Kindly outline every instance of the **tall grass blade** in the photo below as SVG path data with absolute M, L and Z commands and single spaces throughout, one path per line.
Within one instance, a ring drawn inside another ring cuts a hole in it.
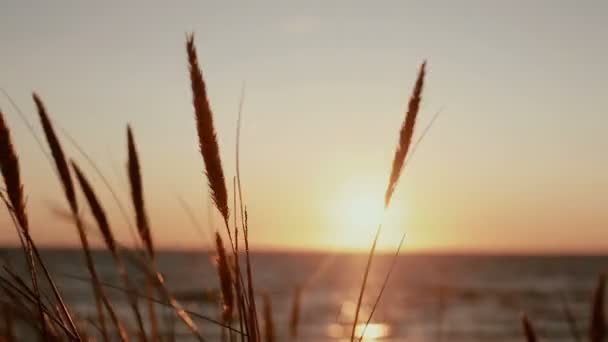
M 399 256 L 399 254 L 405 240 L 405 234 L 403 234 L 396 251 L 394 256 L 393 256 L 389 270 L 386 274 L 380 290 L 372 307 L 372 309 L 359 338 L 359 341 L 362 341 L 365 335 L 367 329 L 380 302 L 385 290 L 387 287 L 391 276 L 394 269 Z
M 408 108 L 405 119 L 400 130 L 399 141 L 395 153 L 388 185 L 385 195 L 385 208 L 388 208 L 393 194 L 401 174 L 402 169 L 411 145 L 412 139 L 420 105 L 426 70 L 426 62 L 423 62 L 421 66 L 413 92 L 408 104 Z
M 539 341 L 533 327 L 526 314 L 522 314 L 521 321 L 524 334 L 525 337 L 527 342 L 535 342 Z
M 269 295 L 266 292 L 263 296 L 263 311 L 264 333 L 264 342 L 275 342 L 275 332 L 273 319 L 272 314 L 272 303 Z
M 291 339 L 294 340 L 298 337 L 298 329 L 300 321 L 301 304 L 302 290 L 302 286 L 296 286 L 293 292 L 292 304 L 290 317 L 289 324 L 289 331 Z
M 199 66 L 196 49 L 194 42 L 194 35 L 187 36 L 187 50 L 194 107 L 200 151 L 203 158 L 211 192 L 211 196 L 216 207 L 221 214 L 225 221 L 228 221 L 229 214 L 227 189 L 224 176 L 216 134 L 213 121 L 213 116 L 208 99 L 206 87 L 201 70 Z
M 241 181 L 240 164 L 240 142 L 243 110 L 244 106 L 245 92 L 245 84 L 243 84 L 238 109 L 238 116 L 236 126 L 235 162 L 236 168 L 236 180 L 238 192 L 238 206 L 241 219 L 241 226 L 243 230 L 243 234 L 245 245 L 246 271 L 247 279 L 247 285 L 248 293 L 243 296 L 249 300 L 249 313 L 247 316 L 250 322 L 250 330 L 252 330 L 253 337 L 257 339 L 259 335 L 259 325 L 256 312 L 257 312 L 252 274 L 252 267 L 250 259 L 248 225 Z M 238 254 L 238 238 L 234 243 L 237 244 L 236 253 L 237 256 L 236 261 L 237 274 L 239 275 L 239 279 L 242 283 Z M 235 236 L 237 231 L 236 220 L 236 213 L 235 216 Z M 234 210 L 237 211 L 236 198 L 235 194 L 235 201 Z
M 181 309 L 186 313 L 191 316 L 219 326 L 223 326 L 223 327 L 232 331 L 236 333 L 241 334 L 242 332 L 236 329 L 224 324 L 220 321 L 212 318 L 200 313 L 189 310 Z M 136 295 L 140 298 L 152 301 L 160 305 L 170 308 L 172 308 L 172 303 L 165 301 L 152 297 L 147 296 L 143 294 L 137 293 Z M 86 282 L 90 281 L 89 278 L 71 274 L 63 273 L 62 276 L 66 278 L 79 281 Z M 113 289 L 119 291 L 123 292 L 127 292 L 129 290 L 120 286 L 106 282 L 101 282 L 104 287 Z
M 32 283 L 37 299 L 40 321 L 44 338 L 48 338 L 48 328 L 46 325 L 40 294 L 33 251 L 32 241 L 30 237 L 28 220 L 25 207 L 25 201 L 21 179 L 18 158 L 12 143 L 9 129 L 4 119 L 4 114 L 0 110 L 0 168 L 4 179 L 7 195 L 13 212 L 23 235 L 26 239 L 26 256 L 28 263 Z
M 140 332 L 141 332 L 143 340 L 147 340 L 145 333 L 145 328 L 139 307 L 135 288 L 129 278 L 128 273 L 107 219 L 105 212 L 98 199 L 92 187 L 82 172 L 76 164 L 72 161 L 72 167 L 74 170 L 79 183 L 87 201 L 92 214 L 104 238 L 107 247 L 114 259 L 119 273 L 125 285 L 129 290 L 127 293 L 130 305 L 133 311 Z
M 78 212 L 78 206 L 70 171 L 63 149 L 56 134 L 51 121 L 49 115 L 43 102 L 38 95 L 34 93 L 33 98 L 36 105 L 43 130 L 51 151 L 56 170 L 69 205 L 71 214 L 77 228 L 84 254 L 86 265 L 92 279 L 91 283 L 94 291 L 98 319 L 102 338 L 107 341 L 109 339 L 102 305 L 105 305 L 119 334 L 119 338 L 124 341 L 128 340 L 128 336 L 99 282 L 99 278 L 94 264 L 86 234 Z
M 131 127 L 127 125 L 127 144 L 128 154 L 127 169 L 129 176 L 129 181 L 131 192 L 131 196 L 136 218 L 136 224 L 138 232 L 147 253 L 153 263 L 155 259 L 155 251 L 153 241 L 145 208 L 141 171 L 137 149 Z M 158 334 L 158 323 L 156 317 L 155 308 L 154 304 L 149 302 L 148 307 L 152 340 L 155 341 L 159 339 Z M 150 282 L 146 280 L 146 285 Z M 151 279 L 153 283 L 155 280 Z
M 592 306 L 591 319 L 589 331 L 590 335 L 589 337 L 591 342 L 600 342 L 605 341 L 606 337 L 606 327 L 604 305 L 606 275 L 600 275 L 597 286 L 594 293 L 593 298 Z
M 12 342 L 16 341 L 15 326 L 15 322 L 12 307 L 8 304 L 2 304 L 2 313 L 4 320 L 4 328 L 2 332 L 2 335 L 6 342 Z
M 417 80 L 414 87 L 413 93 L 409 101 L 405 119 L 400 130 L 399 141 L 396 149 L 388 184 L 384 200 L 385 213 L 388 208 L 398 181 L 411 144 L 421 99 L 425 76 L 426 62 L 423 62 L 420 68 Z M 369 253 L 365 271 L 355 310 L 355 315 L 350 338 L 351 342 L 355 339 L 356 328 L 358 324 L 358 319 L 370 269 L 371 269 L 373 258 L 377 244 L 382 228 L 382 223 L 380 223 L 377 230 Z
M 150 258 L 154 259 L 155 255 L 154 247 L 145 207 L 142 180 L 139 159 L 131 127 L 127 126 L 128 153 L 128 159 L 127 166 L 133 206 L 135 210 L 136 222 L 139 235 Z
M 234 304 L 234 298 L 232 288 L 232 277 L 227 256 L 220 234 L 216 232 L 216 248 L 217 256 L 216 260 L 219 276 L 223 309 L 222 314 L 222 321 L 230 324 L 232 319 Z

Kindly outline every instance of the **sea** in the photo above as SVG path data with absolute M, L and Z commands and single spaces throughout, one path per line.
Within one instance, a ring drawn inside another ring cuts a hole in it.
M 540 339 L 547 341 L 569 341 L 586 340 L 590 318 L 592 297 L 600 275 L 608 269 L 608 256 L 533 256 L 405 254 L 395 259 L 390 255 L 377 255 L 373 262 L 356 331 L 360 335 L 369 320 L 363 341 L 454 341 L 523 341 L 521 320 L 523 312 L 527 315 Z M 305 252 L 253 252 L 250 257 L 256 294 L 256 306 L 261 318 L 265 309 L 272 319 L 274 341 L 349 341 L 354 318 L 354 313 L 367 259 L 367 254 Z M 220 320 L 221 309 L 217 299 L 219 281 L 213 253 L 189 251 L 164 251 L 157 254 L 158 267 L 172 293 L 184 307 L 193 313 L 192 317 L 208 341 L 220 341 L 221 328 L 210 320 Z M 80 321 L 90 325 L 93 332 L 96 312 L 91 287 L 81 250 L 42 250 L 43 259 L 54 277 L 64 298 Z M 118 313 L 130 327 L 135 327 L 135 321 L 125 296 L 124 287 L 111 255 L 104 251 L 94 251 L 96 266 Z M 186 327 L 166 305 L 155 304 L 163 336 L 168 340 L 187 341 L 195 340 Z M 0 254 L 4 263 L 26 278 L 27 274 L 21 249 L 1 249 Z M 142 294 L 146 294 L 144 277 L 137 267 L 129 263 L 129 275 Z M 371 319 L 370 314 L 394 260 L 394 268 Z M 298 307 L 297 324 L 293 324 L 294 305 Z M 146 318 L 147 301 L 142 300 L 141 307 Z M 23 329 L 18 329 L 17 334 L 26 334 Z

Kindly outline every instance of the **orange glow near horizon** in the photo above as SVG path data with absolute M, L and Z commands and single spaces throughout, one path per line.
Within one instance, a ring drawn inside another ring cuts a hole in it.
M 377 251 L 392 252 L 405 232 L 404 252 L 442 251 L 505 253 L 608 253 L 608 212 L 607 103 L 604 89 L 608 73 L 608 45 L 592 43 L 605 41 L 605 4 L 584 6 L 546 1 L 521 7 L 505 2 L 477 1 L 464 5 L 452 1 L 430 7 L 426 2 L 391 1 L 385 4 L 322 1 L 300 7 L 273 0 L 266 5 L 193 2 L 186 6 L 145 5 L 109 6 L 102 3 L 76 2 L 61 6 L 51 2 L 10 2 L 0 10 L 0 35 L 3 39 L 2 85 L 30 122 L 44 146 L 40 147 L 6 96 L 0 100 L 18 155 L 32 234 L 40 246 L 80 247 L 76 229 L 51 209 L 67 208 L 61 186 L 45 155 L 48 151 L 31 97 L 33 89 L 42 97 L 57 129 L 68 132 L 80 146 L 74 146 L 63 133 L 58 134 L 67 157 L 83 167 L 107 213 L 117 240 L 133 246 L 127 221 L 134 221 L 126 171 L 126 125 L 130 122 L 138 145 L 147 211 L 157 249 L 210 249 L 215 228 L 224 233 L 222 222 L 208 203 L 208 187 L 197 139 L 183 32 L 194 31 L 232 207 L 232 178 L 235 173 L 236 120 L 243 83 L 247 84 L 240 129 L 240 169 L 249 219 L 252 250 L 368 251 L 379 223 L 384 222 Z M 414 140 L 428 132 L 402 175 L 389 210 L 383 214 L 383 199 L 401 125 L 421 61 L 428 60 L 428 70 Z M 121 199 L 120 207 L 79 149 L 85 150 Z M 206 232 L 201 235 L 175 198 L 183 197 Z M 0 245 L 18 246 L 19 240 L 12 228 L 0 233 Z M 0 213 L 0 226 L 10 227 L 10 216 Z M 104 243 L 94 233 L 90 242 L 99 248 Z M 81 212 L 92 223 L 83 198 Z M 433 114 L 445 107 L 436 122 Z
M 374 191 L 374 187 L 362 185 L 362 183 L 352 182 L 343 185 L 342 190 L 337 195 L 336 204 L 334 208 L 326 208 L 334 211 L 333 229 L 340 238 L 336 239 L 337 247 L 356 250 L 361 248 L 365 249 L 369 247 L 370 241 L 372 241 L 374 233 L 383 218 L 383 209 L 381 199 L 378 191 Z
M 337 187 L 332 199 L 323 210 L 328 211 L 328 220 L 321 224 L 327 228 L 324 235 L 318 243 L 326 244 L 329 249 L 349 251 L 365 251 L 369 249 L 379 224 L 383 224 L 383 231 L 378 244 L 379 250 L 392 250 L 408 226 L 409 210 L 407 203 L 398 191 L 394 201 L 389 209 L 385 211 L 383 204 L 383 192 L 382 179 L 373 182 L 369 179 L 382 178 L 362 175 L 354 175 Z

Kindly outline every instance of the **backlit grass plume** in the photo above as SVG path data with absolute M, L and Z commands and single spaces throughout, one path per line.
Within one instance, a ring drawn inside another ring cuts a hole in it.
M 9 199 L 10 205 L 9 211 L 11 211 L 20 227 L 21 231 L 17 230 L 19 235 L 25 237 L 22 241 L 27 260 L 35 296 L 38 306 L 38 312 L 40 316 L 40 322 L 42 327 L 43 337 L 47 338 L 49 333 L 48 327 L 44 318 L 43 304 L 41 300 L 36 271 L 36 263 L 34 257 L 34 246 L 30 237 L 28 219 L 27 220 L 26 210 L 18 158 L 11 139 L 10 130 L 5 122 L 3 113 L 0 109 L 0 170 L 3 176 L 7 195 Z
M 97 197 L 92 187 L 76 163 L 72 162 L 72 167 L 80 184 L 83 193 L 89 205 L 92 214 L 101 232 L 108 249 L 113 255 L 119 252 L 116 242 L 110 229 L 106 214 Z
M 42 127 L 52 154 L 53 159 L 67 200 L 72 212 L 78 212 L 78 207 L 73 184 L 69 167 L 64 154 L 62 147 L 54 130 L 44 103 L 35 92 L 32 96 L 36 105 Z
M 411 96 L 409 100 L 405 119 L 400 130 L 399 141 L 397 145 L 385 196 L 384 201 L 384 211 L 388 209 L 393 194 L 397 184 L 410 148 L 419 109 L 426 71 L 426 62 L 423 62 L 420 68 L 418 76 Z M 382 229 L 382 222 L 380 222 L 377 229 L 369 254 L 355 310 L 354 319 L 351 331 L 350 341 L 354 342 L 362 302 L 377 243 Z
M 111 230 L 106 214 L 97 197 L 93 188 L 82 172 L 76 164 L 72 161 L 72 165 L 82 190 L 89 205 L 92 214 L 105 241 L 107 247 L 115 261 L 119 273 L 126 287 L 130 306 L 132 308 L 139 330 L 145 332 L 143 321 L 138 304 L 137 293 L 134 286 L 130 280 L 128 274 L 126 267 L 120 253 L 118 245 Z M 147 341 L 145 334 L 141 336 L 143 341 Z
M 29 226 L 26 211 L 25 201 L 20 173 L 18 158 L 12 143 L 9 129 L 4 119 L 4 114 L 0 110 L 0 168 L 3 176 L 7 194 L 15 216 L 19 224 L 24 231 L 29 231 Z
M 128 153 L 128 160 L 127 165 L 129 177 L 133 206 L 135 210 L 137 229 L 142 240 L 150 257 L 153 258 L 155 254 L 151 234 L 145 209 L 141 172 L 138 155 L 132 131 L 130 126 L 127 127 Z
M 106 341 L 108 338 L 102 304 L 106 307 L 115 326 L 121 340 L 126 341 L 129 339 L 125 329 L 116 314 L 101 284 L 92 256 L 87 236 L 78 212 L 78 205 L 69 167 L 61 145 L 54 129 L 48 113 L 44 104 L 38 95 L 34 93 L 33 98 L 36 105 L 43 130 L 50 148 L 57 172 L 59 178 L 67 200 L 70 207 L 71 214 L 77 228 L 85 257 L 86 266 L 91 276 L 91 282 L 95 296 L 97 313 L 102 336 Z
M 400 130 L 399 141 L 395 153 L 388 185 L 385 195 L 385 207 L 388 208 L 393 194 L 401 174 L 402 169 L 411 145 L 413 135 L 419 109 L 424 82 L 425 74 L 426 62 L 422 62 L 416 83 L 408 104 L 408 108 L 405 119 Z
M 233 314 L 234 302 L 234 298 L 232 288 L 232 277 L 226 252 L 220 234 L 216 232 L 216 237 L 215 241 L 216 243 L 217 259 L 216 259 L 220 281 L 220 285 L 221 289 L 223 310 L 222 311 L 222 321 L 225 323 L 230 323 Z
M 155 260 L 155 251 L 144 203 L 143 189 L 141 171 L 137 149 L 131 127 L 127 125 L 127 144 L 128 154 L 127 169 L 129 176 L 129 180 L 132 200 L 136 218 L 136 224 L 139 235 L 152 262 Z M 152 301 L 148 301 L 148 310 L 151 334 L 151 340 L 158 340 L 158 324 L 155 306 Z M 154 291 L 152 285 L 155 279 L 151 275 L 146 283 L 149 285 L 148 289 L 153 295 Z
M 227 223 L 229 215 L 227 191 L 216 134 L 213 122 L 213 116 L 207 96 L 206 87 L 200 67 L 198 62 L 196 48 L 194 42 L 194 35 L 189 35 L 187 39 L 187 50 L 194 108 L 200 149 L 204 162 L 212 199 L 223 218 Z
M 601 275 L 598 282 L 597 286 L 593 295 L 592 309 L 591 316 L 591 321 L 589 331 L 590 342 L 600 342 L 605 341 L 606 337 L 606 327 L 604 307 L 604 297 L 606 277 L 605 275 Z
M 527 342 L 536 342 L 538 339 L 535 332 L 533 327 L 528 318 L 526 314 L 521 315 L 521 322 L 525 337 Z
M 40 316 L 40 322 L 45 338 L 50 332 L 47 326 L 39 289 L 37 276 L 35 259 L 37 259 L 43 271 L 45 277 L 50 285 L 60 311 L 70 327 L 68 334 L 72 337 L 79 338 L 79 333 L 66 304 L 63 299 L 54 281 L 41 257 L 37 247 L 30 235 L 22 184 L 21 180 L 18 157 L 13 146 L 9 129 L 4 119 L 3 113 L 0 109 L 0 170 L 4 179 L 8 200 L 7 207 L 14 217 L 21 229 L 18 233 L 23 244 L 30 272 L 35 298 L 37 302 Z

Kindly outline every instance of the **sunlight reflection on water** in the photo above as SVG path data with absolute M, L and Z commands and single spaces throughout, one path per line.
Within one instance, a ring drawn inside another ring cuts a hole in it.
M 386 337 L 390 334 L 390 327 L 388 324 L 380 323 L 370 323 L 365 329 L 365 323 L 359 323 L 356 328 L 356 336 L 361 336 L 362 333 L 365 332 L 365 336 L 362 341 L 376 341 Z M 348 341 L 350 337 L 351 327 L 347 325 L 335 324 L 336 323 L 327 325 L 327 335 L 331 337 L 336 339 L 340 339 L 340 341 Z

